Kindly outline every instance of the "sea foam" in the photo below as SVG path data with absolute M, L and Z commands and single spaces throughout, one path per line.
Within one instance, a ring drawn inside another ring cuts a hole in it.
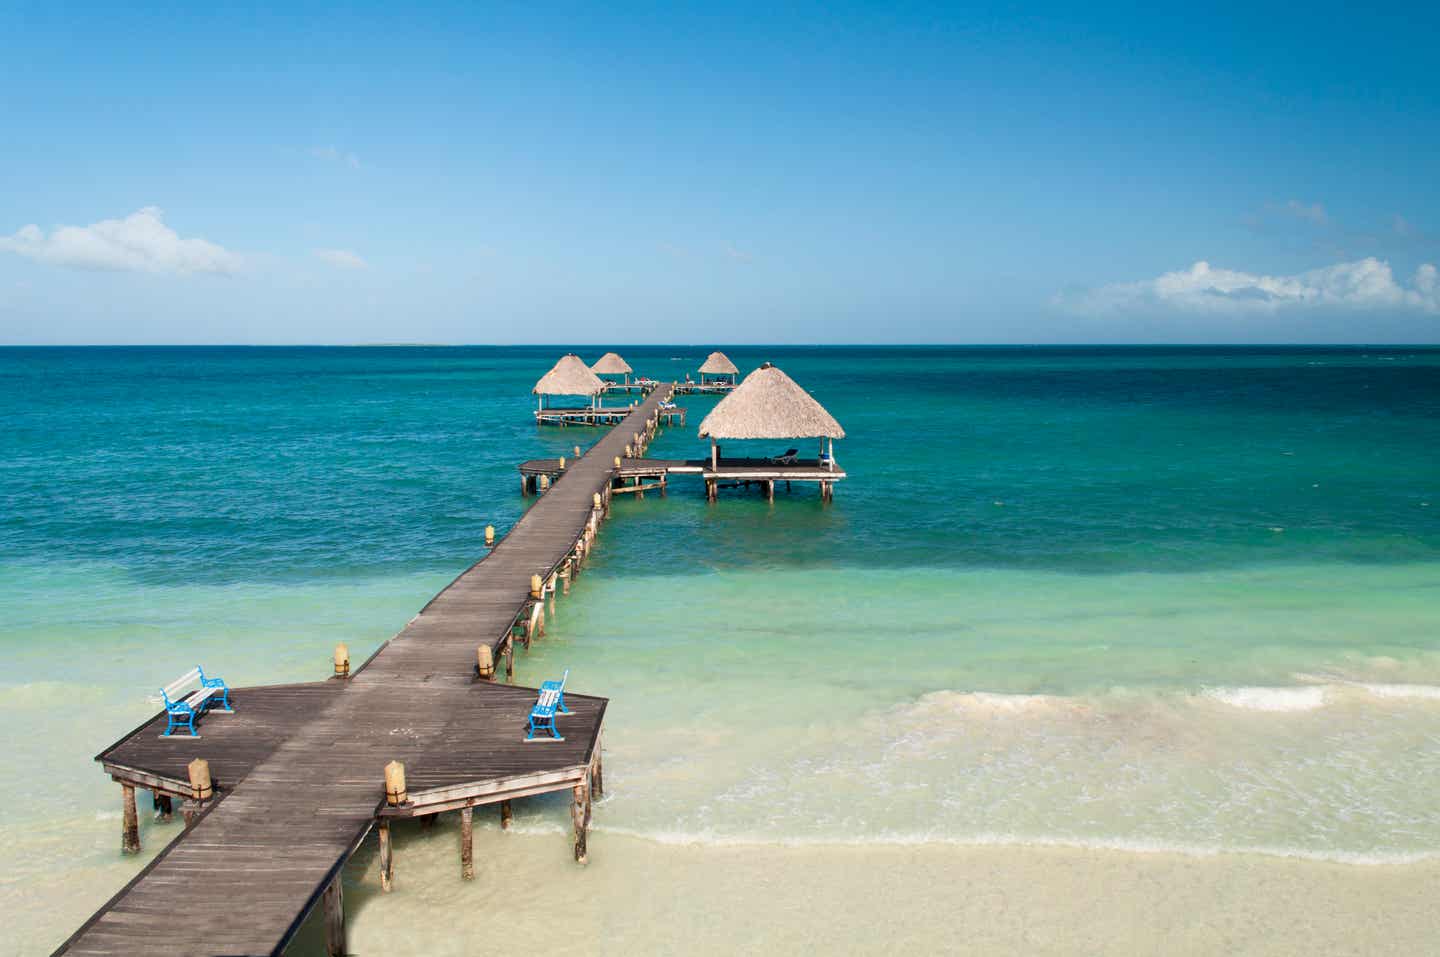
M 1323 686 L 1277 687 L 1221 687 L 1204 689 L 1205 696 L 1230 706 L 1250 710 L 1274 712 L 1294 712 L 1314 710 L 1326 705 L 1328 688 Z

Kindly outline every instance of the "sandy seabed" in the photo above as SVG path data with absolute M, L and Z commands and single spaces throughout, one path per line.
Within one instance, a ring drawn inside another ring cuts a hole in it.
M 476 881 L 459 878 L 457 831 L 452 822 L 427 834 L 415 829 L 396 842 L 397 887 L 381 895 L 373 850 L 357 856 L 346 875 L 351 950 L 357 954 L 534 954 L 536 947 L 613 954 L 878 954 L 902 948 L 913 953 L 1040 954 L 1423 954 L 1440 952 L 1440 911 L 1433 903 L 1440 863 L 1357 865 L 1241 854 L 1193 855 L 1045 847 L 678 845 L 594 832 L 588 866 L 574 866 L 564 834 L 476 833 Z M 320 923 L 312 918 L 289 952 L 323 954 Z

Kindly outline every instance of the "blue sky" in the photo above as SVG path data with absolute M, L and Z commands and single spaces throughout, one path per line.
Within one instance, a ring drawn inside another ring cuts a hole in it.
M 1434 68 L 1435 8 L 1356 12 L 1341 6 L 1127 9 L 933 5 L 268 5 L 237 11 L 15 3 L 0 8 L 0 343 L 235 342 L 1440 342 L 1440 81 Z

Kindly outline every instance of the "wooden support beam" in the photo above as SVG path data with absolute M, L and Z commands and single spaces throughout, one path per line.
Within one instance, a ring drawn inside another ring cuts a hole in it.
M 460 836 L 461 846 L 460 850 L 461 860 L 462 880 L 473 880 L 474 876 L 473 855 L 473 807 L 467 806 L 460 810 L 461 825 Z
M 574 831 L 574 854 L 576 862 L 582 864 L 587 862 L 588 789 L 583 782 L 574 786 L 572 793 L 572 820 Z
M 137 811 L 134 786 L 127 784 L 122 784 L 122 803 L 123 807 L 122 822 L 122 853 L 131 854 L 139 853 L 141 846 L 138 831 L 138 815 Z
M 347 952 L 347 947 L 341 874 L 337 873 L 325 890 L 323 897 L 326 949 L 327 957 L 343 957 Z
M 379 844 L 379 862 L 382 891 L 388 893 L 393 889 L 393 857 L 392 840 L 389 819 L 381 818 L 377 825 Z

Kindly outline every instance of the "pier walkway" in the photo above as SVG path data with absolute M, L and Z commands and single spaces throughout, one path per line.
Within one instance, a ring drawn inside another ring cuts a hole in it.
M 600 790 L 599 740 L 606 700 L 567 693 L 574 715 L 560 719 L 565 742 L 523 744 L 523 725 L 535 692 L 476 678 L 477 646 L 488 643 L 496 660 L 510 648 L 517 624 L 534 609 L 531 575 L 553 583 L 595 521 L 594 494 L 609 495 L 615 459 L 672 394 L 669 385 L 658 388 L 562 473 L 489 554 L 458 577 L 348 679 L 232 691 L 235 714 L 212 714 L 200 724 L 200 738 L 158 738 L 163 716 L 151 720 L 96 758 L 132 798 L 135 786 L 182 799 L 191 796 L 185 768 L 190 759 L 203 756 L 213 768 L 216 798 L 193 807 L 194 822 L 56 951 L 65 954 L 269 954 L 280 953 L 324 894 L 327 923 L 341 922 L 331 952 L 344 952 L 339 871 L 374 826 L 381 829 L 381 881 L 388 886 L 394 873 L 388 819 L 462 810 L 462 842 L 468 840 L 471 808 L 531 794 L 573 789 L 577 857 L 582 858 L 592 783 Z M 408 800 L 398 807 L 385 803 L 384 766 L 393 759 L 405 763 Z M 461 859 L 470 869 L 467 844 Z

